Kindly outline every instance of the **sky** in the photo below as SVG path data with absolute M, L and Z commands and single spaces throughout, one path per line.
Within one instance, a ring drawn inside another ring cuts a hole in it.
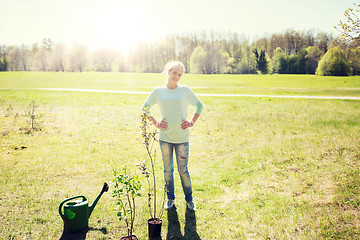
M 231 32 L 243 35 L 248 39 L 252 40 L 267 34 L 281 33 L 287 30 L 323 32 L 338 34 L 334 27 L 340 20 L 344 20 L 344 11 L 352 5 L 357 0 L 217 0 L 80 0 L 0 0 L 0 44 L 11 45 L 30 45 L 41 42 L 45 38 L 49 38 L 55 43 L 60 43 L 70 46 L 77 44 L 83 45 L 90 49 L 97 49 L 105 47 L 119 48 L 124 50 L 132 47 L 139 41 L 152 41 L 170 34 L 176 34 L 199 33 L 203 31 L 211 31 L 225 33 Z

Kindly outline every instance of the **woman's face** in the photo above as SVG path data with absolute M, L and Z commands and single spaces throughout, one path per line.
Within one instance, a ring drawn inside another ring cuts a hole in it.
M 172 68 L 168 71 L 168 81 L 172 83 L 176 83 L 177 84 L 180 80 L 183 74 L 183 71 L 181 67 L 177 66 L 176 66 Z

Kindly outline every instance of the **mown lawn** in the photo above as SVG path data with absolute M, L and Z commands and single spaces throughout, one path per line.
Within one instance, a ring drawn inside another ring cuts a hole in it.
M 170 211 L 163 216 L 162 239 L 358 239 L 360 235 L 360 217 L 359 213 L 360 195 L 360 101 L 230 97 L 201 97 L 204 107 L 203 113 L 191 132 L 189 169 L 191 174 L 195 200 L 198 210 L 194 215 L 186 212 L 180 181 L 176 173 L 176 211 Z M 131 166 L 135 169 L 138 158 L 145 159 L 146 154 L 135 138 L 141 135 L 139 114 L 146 95 L 103 93 L 81 93 L 62 91 L 47 91 L 31 89 L 44 87 L 147 90 L 164 83 L 163 75 L 155 74 L 132 74 L 126 82 L 126 74 L 72 73 L 0 73 L 0 88 L 9 88 L 0 90 L 0 183 L 1 187 L 0 206 L 0 239 L 58 239 L 62 236 L 63 223 L 58 213 L 58 207 L 61 201 L 69 197 L 81 194 L 86 196 L 91 204 L 101 190 L 103 182 L 111 181 L 113 167 Z M 221 76 L 184 75 L 183 83 L 194 88 L 194 92 L 229 93 L 267 93 L 274 87 L 279 94 L 298 94 L 298 88 L 304 89 L 301 95 L 317 89 L 315 94 L 359 96 L 360 77 L 338 78 L 322 78 L 311 76 Z M 118 221 L 112 208 L 115 202 L 110 193 L 104 193 L 90 218 L 86 239 L 118 239 L 126 234 L 124 223 Z M 139 198 L 135 232 L 139 239 L 147 239 L 147 199 L 143 190 L 143 197 Z M 31 102 L 35 102 L 35 126 L 38 131 L 30 131 L 30 118 L 28 114 Z M 158 183 L 162 184 L 162 163 L 158 156 L 157 163 Z

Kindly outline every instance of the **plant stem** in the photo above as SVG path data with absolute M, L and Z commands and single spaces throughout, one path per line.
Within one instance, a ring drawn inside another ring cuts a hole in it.
M 152 169 L 153 180 L 154 188 L 154 214 L 153 218 L 156 219 L 156 182 L 155 173 L 154 166 L 154 162 L 148 147 L 147 146 L 147 151 L 150 158 Z
M 129 235 L 129 224 L 127 218 L 125 218 L 125 221 L 128 233 Z M 126 210 L 125 207 L 122 208 L 122 209 L 124 213 L 124 216 L 126 216 L 127 212 L 126 214 Z M 123 207 L 124 205 L 123 203 L 120 199 L 120 201 Z M 118 197 L 121 198 L 121 196 Z
M 151 187 L 149 177 L 147 177 L 148 184 L 149 188 L 148 193 L 148 202 L 150 217 L 153 218 L 153 215 L 151 209 Z
M 131 227 L 130 236 L 132 236 L 133 232 L 133 228 L 135 217 L 135 213 L 136 215 L 135 211 L 136 207 L 135 209 L 135 199 L 136 198 L 132 197 L 133 207 L 133 211 L 131 213 Z

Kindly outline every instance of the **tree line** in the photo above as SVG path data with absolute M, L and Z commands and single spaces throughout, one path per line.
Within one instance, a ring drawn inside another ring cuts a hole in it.
M 359 37 L 349 43 L 344 43 L 330 34 L 322 32 L 316 33 L 312 31 L 299 32 L 290 29 L 283 32 L 264 36 L 252 41 L 248 40 L 244 35 L 232 32 L 222 33 L 211 31 L 206 31 L 176 35 L 171 35 L 149 42 L 140 42 L 126 54 L 118 50 L 106 48 L 90 51 L 83 45 L 76 45 L 69 47 L 61 43 L 55 43 L 50 39 L 43 39 L 41 43 L 35 43 L 31 45 L 12 46 L 0 45 L 0 71 L 80 71 L 97 71 L 108 72 L 112 71 L 127 72 L 161 72 L 168 61 L 175 60 L 183 62 L 186 68 L 185 72 L 203 74 L 311 74 L 344 76 L 349 75 L 360 75 L 360 42 Z

